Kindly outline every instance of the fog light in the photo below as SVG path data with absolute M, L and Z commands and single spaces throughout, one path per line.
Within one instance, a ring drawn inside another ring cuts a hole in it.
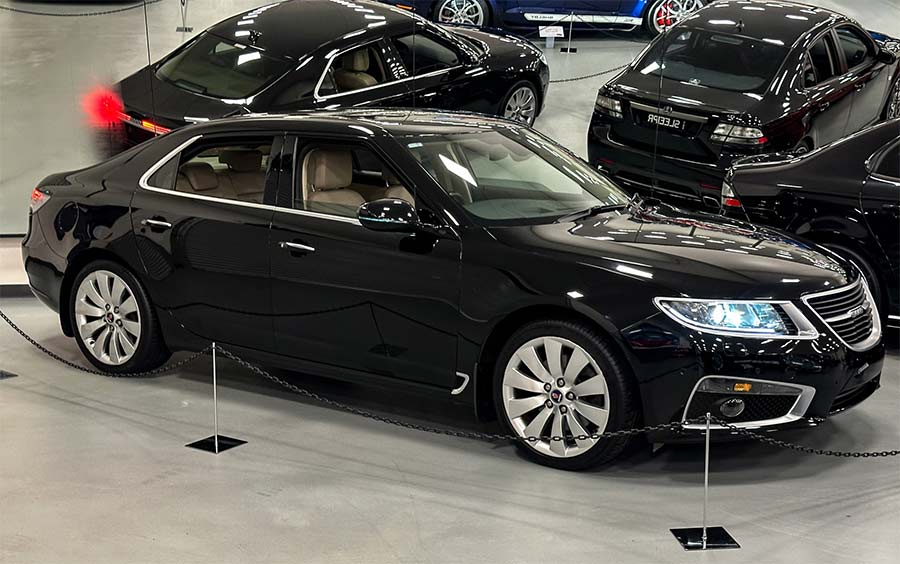
M 719 409 L 722 415 L 728 418 L 735 418 L 742 414 L 745 408 L 745 402 L 741 399 L 735 398 L 731 398 L 721 403 Z

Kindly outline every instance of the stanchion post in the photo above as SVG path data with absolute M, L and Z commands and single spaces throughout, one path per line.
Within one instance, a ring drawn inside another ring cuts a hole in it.
M 702 550 L 707 550 L 707 513 L 708 503 L 709 481 L 709 466 L 710 444 L 710 430 L 711 414 L 707 411 L 706 416 L 705 441 L 704 483 L 704 496 L 702 520 Z
M 218 422 L 217 385 L 217 344 L 213 341 L 211 345 L 212 367 L 213 408 L 214 428 L 214 433 L 212 436 L 190 443 L 184 446 L 217 454 L 246 443 L 244 440 L 219 435 Z
M 574 21 L 575 15 L 574 17 L 574 12 L 570 12 L 569 19 L 569 29 L 567 45 L 564 52 L 568 55 L 573 53 L 572 46 L 571 48 L 572 34 Z
M 213 390 L 214 424 L 214 451 L 217 455 L 219 452 L 219 447 L 218 436 L 219 438 L 218 425 L 217 398 L 217 378 L 216 355 L 216 343 L 212 342 L 212 368 Z M 705 505 L 704 507 L 704 516 L 705 514 Z M 708 418 L 707 420 L 707 426 L 708 424 Z

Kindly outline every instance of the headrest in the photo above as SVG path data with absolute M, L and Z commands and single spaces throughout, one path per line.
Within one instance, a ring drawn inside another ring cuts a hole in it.
M 218 188 L 218 181 L 214 170 L 210 164 L 203 162 L 190 162 L 180 166 L 180 172 L 189 182 L 193 190 L 199 192 L 212 190 Z
M 391 186 L 401 184 L 401 183 L 397 176 L 387 169 L 383 169 L 382 173 L 382 177 L 388 186 Z
M 220 152 L 218 159 L 220 163 L 226 164 L 232 170 L 238 172 L 256 172 L 260 171 L 262 163 L 262 154 L 259 150 L 243 149 L 227 149 Z
M 344 188 L 352 183 L 352 156 L 349 150 L 313 149 L 306 158 L 306 184 L 316 191 L 323 191 Z
M 369 58 L 368 49 L 359 49 L 342 57 L 342 69 L 358 72 L 364 72 L 368 70 L 369 66 Z

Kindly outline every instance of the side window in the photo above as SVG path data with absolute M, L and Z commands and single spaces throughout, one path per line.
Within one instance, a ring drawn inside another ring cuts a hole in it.
M 809 58 L 811 62 L 815 82 L 811 83 L 805 80 L 805 86 L 809 87 L 826 81 L 838 74 L 835 66 L 830 36 L 826 34 L 815 43 L 809 50 Z M 812 75 L 807 78 L 814 78 Z
M 307 146 L 301 153 L 298 163 L 293 205 L 296 209 L 355 218 L 360 205 L 366 202 L 386 198 L 396 198 L 405 200 L 415 205 L 414 190 L 403 183 L 395 173 L 372 151 L 362 146 L 338 144 L 317 144 Z
M 376 44 L 370 44 L 345 53 L 333 59 L 322 80 L 318 90 L 318 95 L 323 96 L 346 93 L 383 84 L 393 80 L 386 70 L 380 50 Z
M 404 65 L 411 75 L 420 75 L 457 66 L 461 63 L 459 54 L 442 39 L 427 32 L 414 33 L 393 38 L 393 42 Z
M 867 62 L 874 57 L 874 49 L 870 44 L 867 38 L 862 35 L 862 32 L 854 27 L 845 25 L 837 28 L 836 31 L 840 45 L 841 50 L 843 51 L 848 70 Z
M 271 136 L 223 140 L 201 140 L 190 146 L 181 153 L 180 158 L 171 160 L 178 165 L 174 181 L 174 191 L 246 202 L 262 203 L 265 191 L 266 177 L 273 139 Z M 154 184 L 154 176 L 168 174 L 176 170 L 168 163 L 149 179 L 150 186 L 164 186 Z
M 876 172 L 878 175 L 900 180 L 900 144 L 896 144 L 892 149 L 888 150 L 882 159 Z

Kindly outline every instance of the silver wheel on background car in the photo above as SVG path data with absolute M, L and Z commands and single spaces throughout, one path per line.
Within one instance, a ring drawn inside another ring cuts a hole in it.
M 554 436 L 566 437 L 562 442 L 543 439 L 524 443 L 541 454 L 561 458 L 569 458 L 583 454 L 598 442 L 589 435 L 603 433 L 607 426 L 610 404 L 607 382 L 596 361 L 580 346 L 569 340 L 554 336 L 534 338 L 520 346 L 508 361 L 503 375 L 501 393 L 505 414 L 515 433 L 521 437 Z
M 76 328 L 80 339 L 95 358 L 104 364 L 116 366 L 123 364 L 132 358 L 140 342 L 141 334 L 141 321 L 139 308 L 133 291 L 123 279 L 114 273 L 106 270 L 97 270 L 87 275 L 81 282 L 76 290 L 74 311 Z
M 888 108 L 886 114 L 886 119 L 891 119 L 900 117 L 900 80 L 895 85 L 888 101 Z
M 516 121 L 530 125 L 534 122 L 536 116 L 537 104 L 537 99 L 533 89 L 531 87 L 523 85 L 512 92 L 509 96 L 505 105 L 504 110 L 503 117 Z
M 650 8 L 649 16 L 650 22 L 655 32 L 658 34 L 675 25 L 703 7 L 704 3 L 703 0 L 657 0 Z
M 476 0 L 442 0 L 437 12 L 437 20 L 442 23 L 462 24 L 476 26 L 483 26 L 485 21 L 485 10 L 483 5 Z

